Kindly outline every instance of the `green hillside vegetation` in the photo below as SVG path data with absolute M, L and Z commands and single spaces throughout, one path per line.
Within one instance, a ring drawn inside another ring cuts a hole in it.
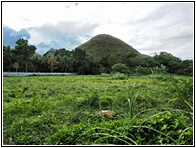
M 108 59 L 110 65 L 112 65 L 118 63 L 124 63 L 125 58 L 139 56 L 141 55 L 138 51 L 126 43 L 119 39 L 109 35 L 101 34 L 94 37 L 88 41 L 78 47 L 79 48 L 83 50 L 88 54 L 96 61 L 100 62 L 104 59 Z

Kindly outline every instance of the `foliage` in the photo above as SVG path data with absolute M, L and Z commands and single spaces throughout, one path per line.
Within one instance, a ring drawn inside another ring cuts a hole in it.
M 57 68 L 56 66 L 58 62 L 57 63 L 56 57 L 52 54 L 51 53 L 48 57 L 48 61 L 47 61 L 51 70 L 52 73 L 56 67 Z
M 188 60 L 182 61 L 178 58 L 169 53 L 165 52 L 162 52 L 158 55 L 156 55 L 153 57 L 156 62 L 157 60 L 157 62 L 160 66 L 162 63 L 165 67 L 166 65 L 166 69 L 168 73 L 174 73 L 181 74 L 192 75 L 193 71 L 192 60 Z M 185 72 L 182 72 L 183 71 Z
M 113 120 L 98 122 L 93 125 L 85 122 L 72 126 L 71 129 L 67 128 L 63 128 L 47 139 L 46 145 L 51 143 L 53 144 L 64 145 L 96 145 L 94 144 L 105 145 L 109 144 L 118 145 L 177 145 L 190 145 L 194 143 L 192 138 L 193 134 L 192 131 L 193 131 L 192 127 L 186 127 L 177 119 L 175 114 L 174 114 L 169 111 L 165 111 L 165 112 L 154 115 L 147 119 L 135 119 L 130 124 L 129 120 L 124 119 L 118 120 Z M 184 121 L 188 120 L 186 116 L 181 115 L 181 117 Z
M 19 66 L 19 63 L 15 62 L 13 65 L 13 66 L 16 70 L 16 73 Z
M 130 120 L 132 120 L 135 110 L 135 104 L 137 97 L 139 91 L 138 90 L 135 94 L 135 88 L 136 86 L 137 88 L 136 83 L 134 83 L 131 89 L 127 87 L 128 91 L 128 101 L 130 109 Z
M 185 109 L 189 111 L 192 111 L 193 109 L 193 98 L 192 100 L 193 94 L 193 81 L 190 79 L 178 79 L 172 78 L 170 83 L 173 88 L 177 93 L 177 97 L 176 98 L 172 100 L 173 105 L 174 103 L 174 108 L 176 105 L 176 107 L 181 109 Z
M 159 66 L 153 67 L 151 70 L 152 74 L 166 74 L 167 72 L 166 71 L 166 67 L 162 64 Z
M 110 74 L 102 73 L 99 75 L 102 77 L 110 77 L 111 75 Z
M 123 80 L 128 78 L 129 77 L 125 74 L 118 72 L 114 73 L 112 73 L 112 79 Z
M 91 145 L 95 144 L 136 145 L 193 145 L 193 140 L 193 78 L 186 76 L 156 75 L 144 76 L 127 76 L 123 79 L 115 78 L 115 75 L 108 76 L 96 75 L 97 76 L 90 75 L 86 76 L 53 76 L 19 77 L 3 77 L 3 144 L 8 145 Z M 95 113 L 101 110 L 114 110 L 113 116 L 101 116 Z
M 79 46 L 79 48 L 83 50 L 93 58 L 93 60 L 98 61 L 96 62 L 101 62 L 104 57 L 107 61 L 107 64 L 109 64 L 109 67 L 117 63 L 123 63 L 125 59 L 122 58 L 124 58 L 128 55 L 131 54 L 140 55 L 140 53 L 132 47 L 121 40 L 117 38 L 113 37 L 109 35 L 103 34 L 101 34 L 94 37 L 85 43 Z
M 118 72 L 127 74 L 131 72 L 130 71 L 128 67 L 124 64 L 120 63 L 117 63 L 115 64 L 111 67 L 114 72 Z
M 193 74 L 193 61 L 191 60 L 184 60 L 183 62 L 182 60 L 177 71 L 177 74 L 185 75 L 189 75 L 192 76 Z
M 193 75 L 193 60 L 185 60 L 183 61 L 169 53 L 163 52 L 153 57 L 141 54 L 136 50 L 124 42 L 114 37 L 107 35 L 102 34 L 94 37 L 90 40 L 71 51 L 64 49 L 66 48 L 56 49 L 52 48 L 48 51 L 45 54 L 41 55 L 35 52 L 36 47 L 32 45 L 28 45 L 28 41 L 22 38 L 17 41 L 16 45 L 13 49 L 9 46 L 3 46 L 3 71 L 18 71 L 22 72 L 26 71 L 33 72 L 72 72 L 77 73 L 82 75 L 91 74 L 98 74 L 105 73 L 118 72 L 126 74 L 130 74 L 145 75 L 153 73 L 171 73 L 185 75 Z M 16 68 L 14 62 L 19 64 L 18 68 Z
M 16 41 L 17 46 L 16 44 L 15 48 L 14 53 L 17 58 L 16 61 L 17 62 L 21 65 L 24 63 L 25 65 L 25 70 L 27 73 L 28 67 L 28 65 L 30 61 L 30 57 L 35 53 L 36 47 L 33 45 L 28 45 L 28 40 L 25 40 L 22 38 Z
M 10 46 L 3 46 L 3 62 L 4 66 L 3 67 L 3 71 L 8 71 L 12 70 L 13 67 L 12 67 L 14 63 L 14 59 L 15 61 L 13 54 L 13 48 L 12 50 Z

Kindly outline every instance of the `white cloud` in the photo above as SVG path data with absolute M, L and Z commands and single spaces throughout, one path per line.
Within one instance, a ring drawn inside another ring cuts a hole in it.
M 163 50 L 167 52 L 171 52 L 177 56 L 189 55 L 189 57 L 193 57 L 191 50 L 193 50 L 193 3 L 187 2 L 119 2 L 80 2 L 76 3 L 64 2 L 8 2 L 10 3 L 3 2 L 2 16 L 3 24 L 17 30 L 25 29 L 28 30 L 31 36 L 30 41 L 32 43 L 39 44 L 42 42 L 50 44 L 53 41 L 66 47 L 73 48 L 94 36 L 98 34 L 103 34 L 103 33 L 112 35 L 126 42 L 138 50 L 142 53 L 150 54 L 150 53 Z
M 53 41 L 54 41 L 60 44 L 58 44 L 58 48 L 63 48 L 63 47 L 69 50 L 71 50 L 75 48 L 80 44 L 89 39 L 89 35 L 87 34 L 92 34 L 93 30 L 99 24 L 90 24 L 74 22 L 59 22 L 56 24 L 44 24 L 43 26 L 37 27 L 29 28 L 29 32 L 31 35 L 31 37 L 29 41 L 32 44 L 39 44 L 42 42 L 49 44 Z

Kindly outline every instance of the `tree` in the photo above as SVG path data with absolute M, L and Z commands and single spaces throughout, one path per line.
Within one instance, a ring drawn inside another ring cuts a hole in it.
M 100 60 L 100 63 L 102 66 L 102 69 L 101 67 L 102 71 L 101 69 L 102 73 L 110 73 L 111 69 L 111 67 L 108 60 L 109 56 L 107 55 L 105 56 Z
M 159 55 L 155 55 L 153 58 L 156 60 L 159 65 L 164 64 L 162 65 L 166 66 L 167 72 L 172 73 L 176 73 L 180 65 L 181 61 L 180 59 L 176 57 L 169 53 L 165 52 L 161 52 Z
M 177 72 L 177 74 L 188 75 L 192 75 L 193 73 L 193 61 L 191 60 L 185 60 L 181 62 Z
M 140 64 L 138 67 L 137 65 L 135 69 L 136 73 L 140 73 L 142 68 L 142 66 Z
M 162 63 L 160 66 L 158 66 L 151 68 L 151 73 L 154 74 L 166 74 L 167 73 L 166 70 L 166 65 L 165 67 Z
M 14 59 L 13 52 L 13 48 L 12 50 L 10 46 L 3 46 L 3 71 L 10 71 L 11 70 L 13 65 L 12 66 Z
M 67 71 L 71 72 L 72 71 L 72 67 L 71 58 L 66 56 L 62 56 L 64 57 L 59 57 L 59 69 L 60 71 L 69 72 Z
M 53 55 L 55 54 L 50 54 L 48 58 L 48 63 L 52 73 L 53 73 L 54 69 L 58 68 L 56 66 L 58 62 L 57 61 L 55 56 Z
M 26 40 L 22 38 L 20 38 L 20 39 L 16 41 L 15 52 L 14 52 L 17 58 L 17 61 L 21 66 L 24 62 L 25 66 L 25 69 L 26 73 L 28 69 L 28 65 L 30 61 L 30 57 L 35 53 L 36 47 L 32 45 L 29 46 L 28 44 L 28 40 Z
M 80 71 L 78 70 L 83 71 L 83 66 L 85 65 L 82 65 L 82 62 L 84 64 L 84 62 L 86 58 L 86 52 L 83 50 L 79 48 L 76 48 L 76 49 L 72 51 L 71 55 L 73 68 L 74 72 L 78 72 Z
M 71 55 L 71 52 L 65 49 L 66 48 L 62 48 L 57 50 L 54 52 L 55 57 L 57 58 L 58 64 L 58 68 L 55 70 L 66 72 L 71 72 L 73 71 L 72 64 L 72 59 L 70 55 Z
M 19 65 L 19 63 L 15 62 L 13 65 L 13 66 L 16 70 L 16 72 L 17 72 Z
M 128 67 L 124 64 L 120 63 L 117 63 L 115 64 L 111 67 L 114 72 L 126 73 L 130 73 L 130 71 Z
M 31 58 L 30 57 L 31 63 L 31 71 L 36 72 L 34 71 L 39 71 L 44 68 L 41 66 L 42 62 L 42 56 L 36 52 L 36 54 L 35 52 Z

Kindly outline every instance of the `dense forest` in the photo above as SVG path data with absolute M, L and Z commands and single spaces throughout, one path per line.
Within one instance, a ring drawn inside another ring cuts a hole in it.
M 169 53 L 165 52 L 161 52 L 153 57 L 149 56 L 134 56 L 134 54 L 129 54 L 122 58 L 122 62 L 114 63 L 110 63 L 111 59 L 104 57 L 99 61 L 95 61 L 92 57 L 79 47 L 78 47 L 71 51 L 64 49 L 66 48 L 56 49 L 52 48 L 43 55 L 37 54 L 35 45 L 29 45 L 27 40 L 21 38 L 16 41 L 16 45 L 13 49 L 9 46 L 3 46 L 3 71 L 6 72 L 75 72 L 79 74 L 98 74 L 105 73 L 118 72 L 128 74 L 140 74 L 163 73 L 167 73 L 185 75 L 193 75 L 193 60 L 182 60 L 176 57 Z

